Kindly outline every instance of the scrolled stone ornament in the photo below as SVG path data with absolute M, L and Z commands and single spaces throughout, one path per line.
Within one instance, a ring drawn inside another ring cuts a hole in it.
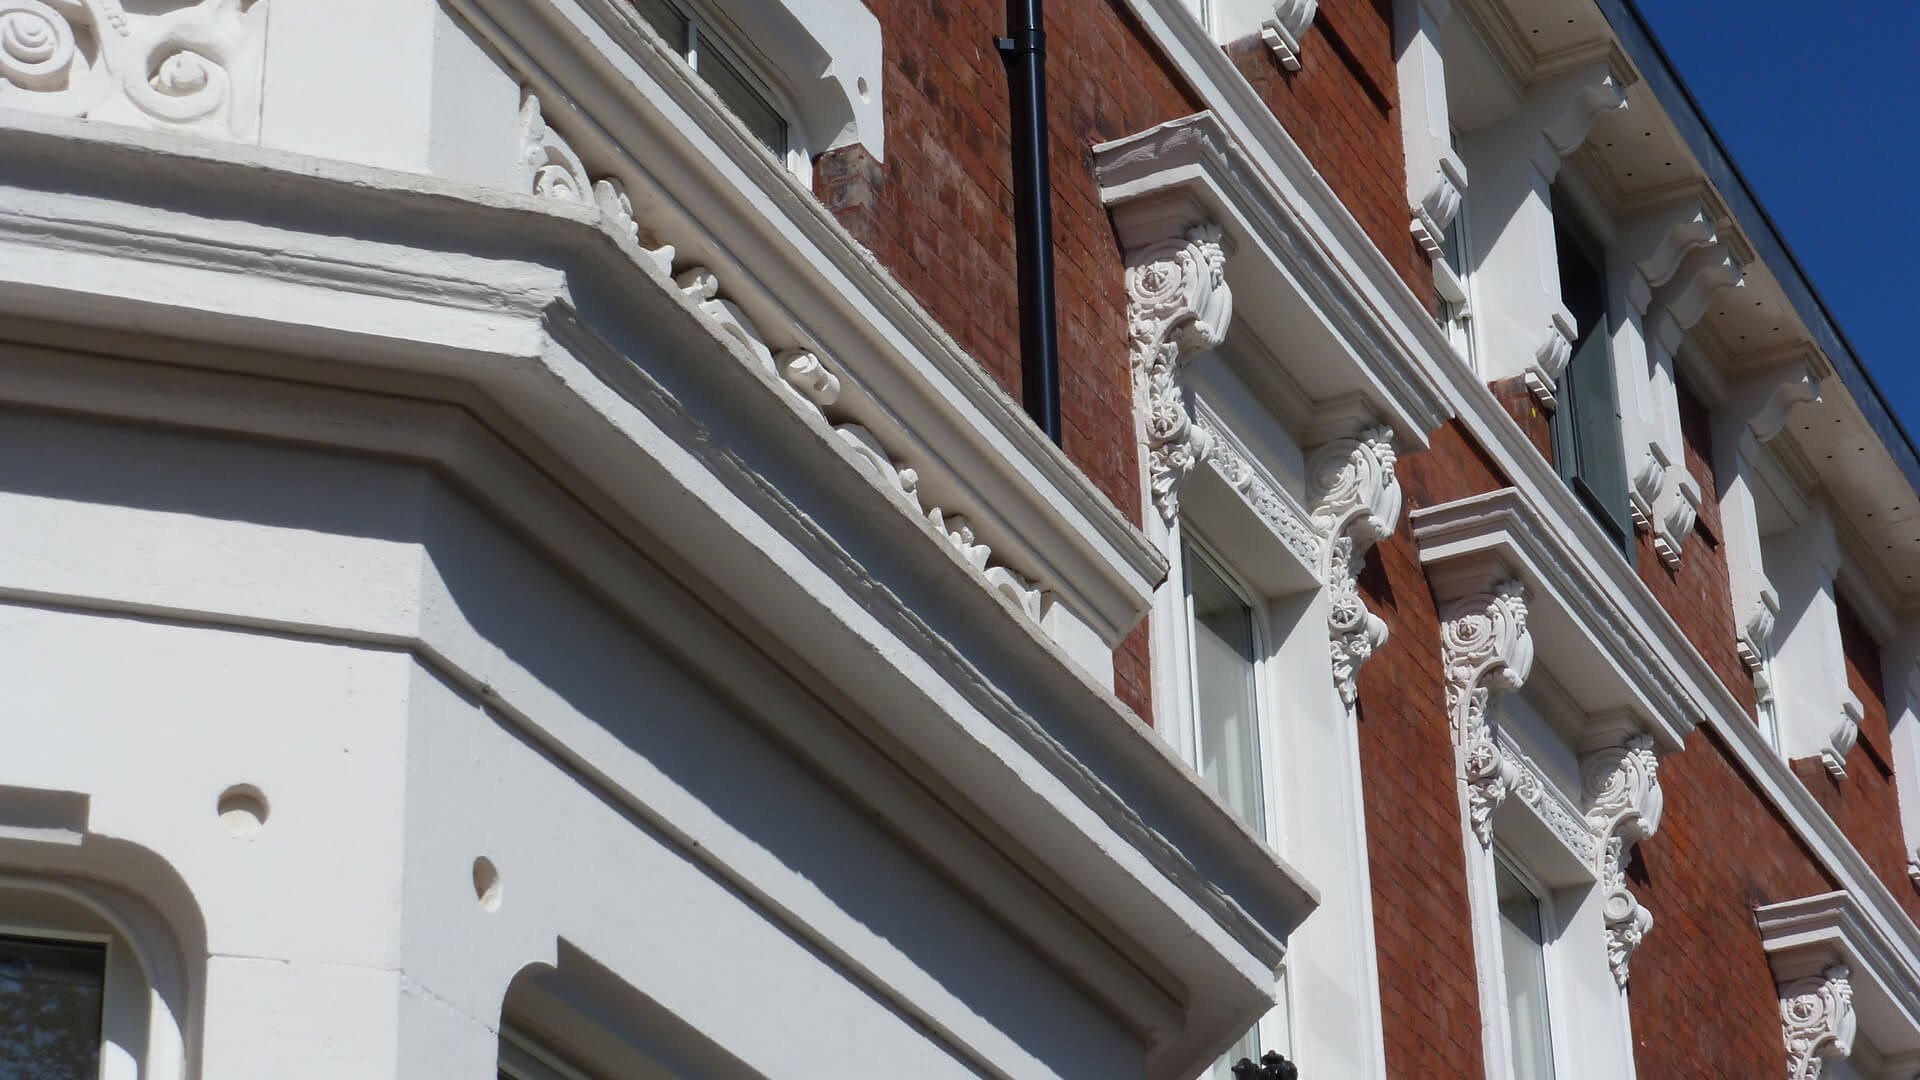
M 1850 970 L 1845 964 L 1832 964 L 1820 974 L 1795 980 L 1778 987 L 1784 1038 L 1788 1054 L 1788 1080 L 1818 1080 L 1827 1061 L 1850 1056 L 1857 1026 L 1852 1001 Z
M 75 27 L 69 17 L 41 0 L 0 0 L 0 77 L 24 90 L 46 92 L 65 89 L 78 57 Z
M 1664 806 L 1664 796 L 1657 779 L 1658 761 L 1652 737 L 1638 733 L 1620 745 L 1586 755 L 1581 761 L 1582 786 L 1589 827 L 1604 840 L 1597 872 L 1605 895 L 1603 909 L 1609 938 L 1608 951 L 1610 966 L 1618 986 L 1624 987 L 1629 979 L 1629 959 L 1653 925 L 1653 915 L 1641 906 L 1627 887 L 1625 870 L 1632 847 L 1657 832 Z
M 1164 520 L 1170 523 L 1178 517 L 1178 486 L 1211 449 L 1205 433 L 1192 422 L 1179 381 L 1180 371 L 1193 354 L 1217 346 L 1224 338 L 1232 313 L 1232 296 L 1224 278 L 1225 254 L 1218 226 L 1204 225 L 1188 229 L 1183 236 L 1154 244 L 1130 256 L 1126 277 L 1129 305 L 1130 356 L 1136 383 L 1136 399 L 1144 430 L 1150 495 Z
M 1329 593 L 1328 631 L 1335 682 L 1343 702 L 1350 707 L 1357 702 L 1357 670 L 1388 638 L 1388 624 L 1367 609 L 1359 593 L 1357 580 L 1371 546 L 1390 535 L 1397 525 L 1403 496 L 1393 469 L 1397 459 L 1390 427 L 1368 428 L 1357 437 L 1334 440 L 1316 449 L 1308 461 L 1310 520 L 1324 538 L 1320 568 Z
M 1448 604 L 1441 612 L 1442 645 L 1450 723 L 1456 746 L 1462 751 L 1470 823 L 1484 847 L 1492 844 L 1492 816 L 1504 800 L 1518 776 L 1495 742 L 1487 713 L 1493 694 L 1519 690 L 1531 670 L 1534 646 L 1526 627 L 1527 601 L 1523 584 L 1503 579 L 1486 592 L 1473 594 Z

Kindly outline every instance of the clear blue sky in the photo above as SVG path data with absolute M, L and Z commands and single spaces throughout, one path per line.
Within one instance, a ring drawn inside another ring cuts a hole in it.
M 1920 116 L 1920 0 L 1637 0 L 1638 5 L 1736 161 L 1910 433 L 1920 438 L 1920 343 L 1914 320 L 1920 306 Z

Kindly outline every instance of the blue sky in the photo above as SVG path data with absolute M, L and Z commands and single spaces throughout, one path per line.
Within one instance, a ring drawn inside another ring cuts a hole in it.
M 1636 0 L 1640 8 L 1728 148 L 1908 430 L 1920 436 L 1920 361 L 1913 316 L 1920 310 L 1920 205 L 1920 0 Z

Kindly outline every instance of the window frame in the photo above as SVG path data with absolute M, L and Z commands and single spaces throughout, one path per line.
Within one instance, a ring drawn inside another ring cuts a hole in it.
M 774 156 L 790 173 L 811 184 L 811 153 L 798 133 L 802 130 L 794 96 L 781 88 L 778 80 L 767 75 L 768 64 L 757 60 L 758 52 L 731 22 L 698 0 L 626 0 L 629 7 L 655 33 L 755 142 Z M 781 146 L 768 145 L 736 111 L 698 65 L 704 49 L 710 49 L 780 121 Z M 654 22 L 648 11 L 653 5 L 665 8 L 684 22 L 682 41 L 669 40 L 663 28 Z
M 1570 1076 L 1565 1056 L 1568 1039 L 1564 1015 L 1557 1015 L 1558 1003 L 1567 996 L 1561 985 L 1559 956 L 1560 948 L 1567 926 L 1558 904 L 1555 890 L 1545 885 L 1520 853 L 1496 836 L 1488 861 L 1493 872 L 1496 926 L 1501 917 L 1498 911 L 1498 873 L 1504 869 L 1533 898 L 1540 922 L 1540 955 L 1542 990 L 1545 997 L 1547 1049 L 1554 1075 L 1539 1080 L 1560 1080 Z M 1506 977 L 1505 937 L 1498 934 L 1490 945 L 1501 963 L 1499 982 L 1499 1003 L 1502 1007 L 1505 1063 L 1515 1080 L 1537 1080 L 1519 1077 L 1514 1070 L 1516 1049 L 1510 998 L 1511 988 Z
M 1255 785 L 1258 802 L 1257 821 L 1246 823 L 1269 847 L 1283 831 L 1275 818 L 1277 809 L 1266 788 L 1272 774 L 1271 751 L 1275 740 L 1270 729 L 1272 706 L 1269 683 L 1275 645 L 1267 617 L 1267 603 L 1184 516 L 1173 540 L 1178 553 L 1178 578 L 1184 614 L 1182 631 L 1184 687 L 1189 722 L 1186 737 L 1189 760 L 1201 772 L 1204 750 L 1200 712 L 1192 581 L 1188 559 L 1189 553 L 1195 554 L 1247 610 L 1251 638 L 1252 686 Z
M 1564 267 L 1570 254 L 1561 250 L 1563 240 L 1573 246 L 1572 256 L 1589 264 L 1599 287 L 1598 313 L 1592 327 L 1575 327 L 1577 338 L 1570 342 L 1570 357 L 1558 380 L 1558 401 L 1549 422 L 1555 469 L 1631 564 L 1635 561 L 1636 534 L 1630 511 L 1624 429 L 1613 344 L 1615 326 L 1606 247 L 1565 189 L 1556 183 L 1550 190 L 1550 208 L 1553 220 L 1557 263 Z M 1587 433 L 1605 427 L 1612 435 L 1591 445 Z M 1603 360 L 1603 372 L 1576 366 Z M 1567 284 L 1561 272 L 1560 289 L 1564 308 Z
M 111 1051 L 115 1045 L 110 1035 L 109 1011 L 113 1009 L 117 991 L 124 991 L 124 976 L 116 975 L 115 966 L 121 959 L 121 948 L 115 933 L 52 926 L 42 923 L 22 923 L 0 916 L 0 936 L 52 944 L 77 944 L 101 946 L 101 979 L 97 1077 L 101 1080 L 122 1080 L 118 1074 L 128 1071 L 115 1069 Z M 137 1064 L 125 1078 L 130 1080 L 141 1071 Z

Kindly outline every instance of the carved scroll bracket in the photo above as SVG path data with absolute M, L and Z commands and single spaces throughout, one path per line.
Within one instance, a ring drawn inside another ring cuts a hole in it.
M 1357 584 L 1368 550 L 1396 529 L 1402 505 L 1402 491 L 1394 472 L 1396 458 L 1391 427 L 1369 427 L 1355 437 L 1336 439 L 1314 450 L 1308 462 L 1310 518 L 1324 539 L 1320 570 L 1329 594 L 1328 628 L 1334 677 L 1343 702 L 1350 707 L 1355 703 L 1357 670 L 1389 637 L 1386 622 L 1366 608 Z
M 1193 424 L 1180 383 L 1181 370 L 1193 355 L 1222 343 L 1231 318 L 1232 297 L 1224 276 L 1226 255 L 1219 226 L 1201 225 L 1187 229 L 1183 235 L 1149 245 L 1129 256 L 1126 281 L 1129 303 L 1130 352 L 1135 381 L 1136 405 L 1142 416 L 1150 495 L 1165 522 L 1178 518 L 1178 488 L 1195 466 L 1205 459 L 1209 446 L 1205 435 Z
M 1658 761 L 1652 736 L 1637 733 L 1618 746 L 1596 751 L 1581 758 L 1582 795 L 1588 824 L 1600 841 L 1598 875 L 1604 898 L 1603 910 L 1607 929 L 1609 963 L 1618 986 L 1627 986 L 1630 958 L 1653 925 L 1653 918 L 1626 886 L 1626 865 L 1633 846 L 1655 834 L 1661 819 L 1664 799 L 1657 779 Z
M 1847 1058 L 1851 1053 L 1857 1027 L 1849 969 L 1845 964 L 1837 963 L 1827 967 L 1819 974 L 1780 984 L 1778 988 L 1784 1037 L 1788 1055 L 1788 1080 L 1818 1080 L 1827 1061 Z
M 1527 628 L 1527 597 L 1525 587 L 1518 581 L 1506 579 L 1443 606 L 1440 617 L 1447 700 L 1453 739 L 1462 761 L 1471 826 L 1484 847 L 1492 844 L 1492 816 L 1518 779 L 1494 738 L 1488 710 L 1494 695 L 1520 689 L 1530 672 L 1533 658 L 1533 642 Z

